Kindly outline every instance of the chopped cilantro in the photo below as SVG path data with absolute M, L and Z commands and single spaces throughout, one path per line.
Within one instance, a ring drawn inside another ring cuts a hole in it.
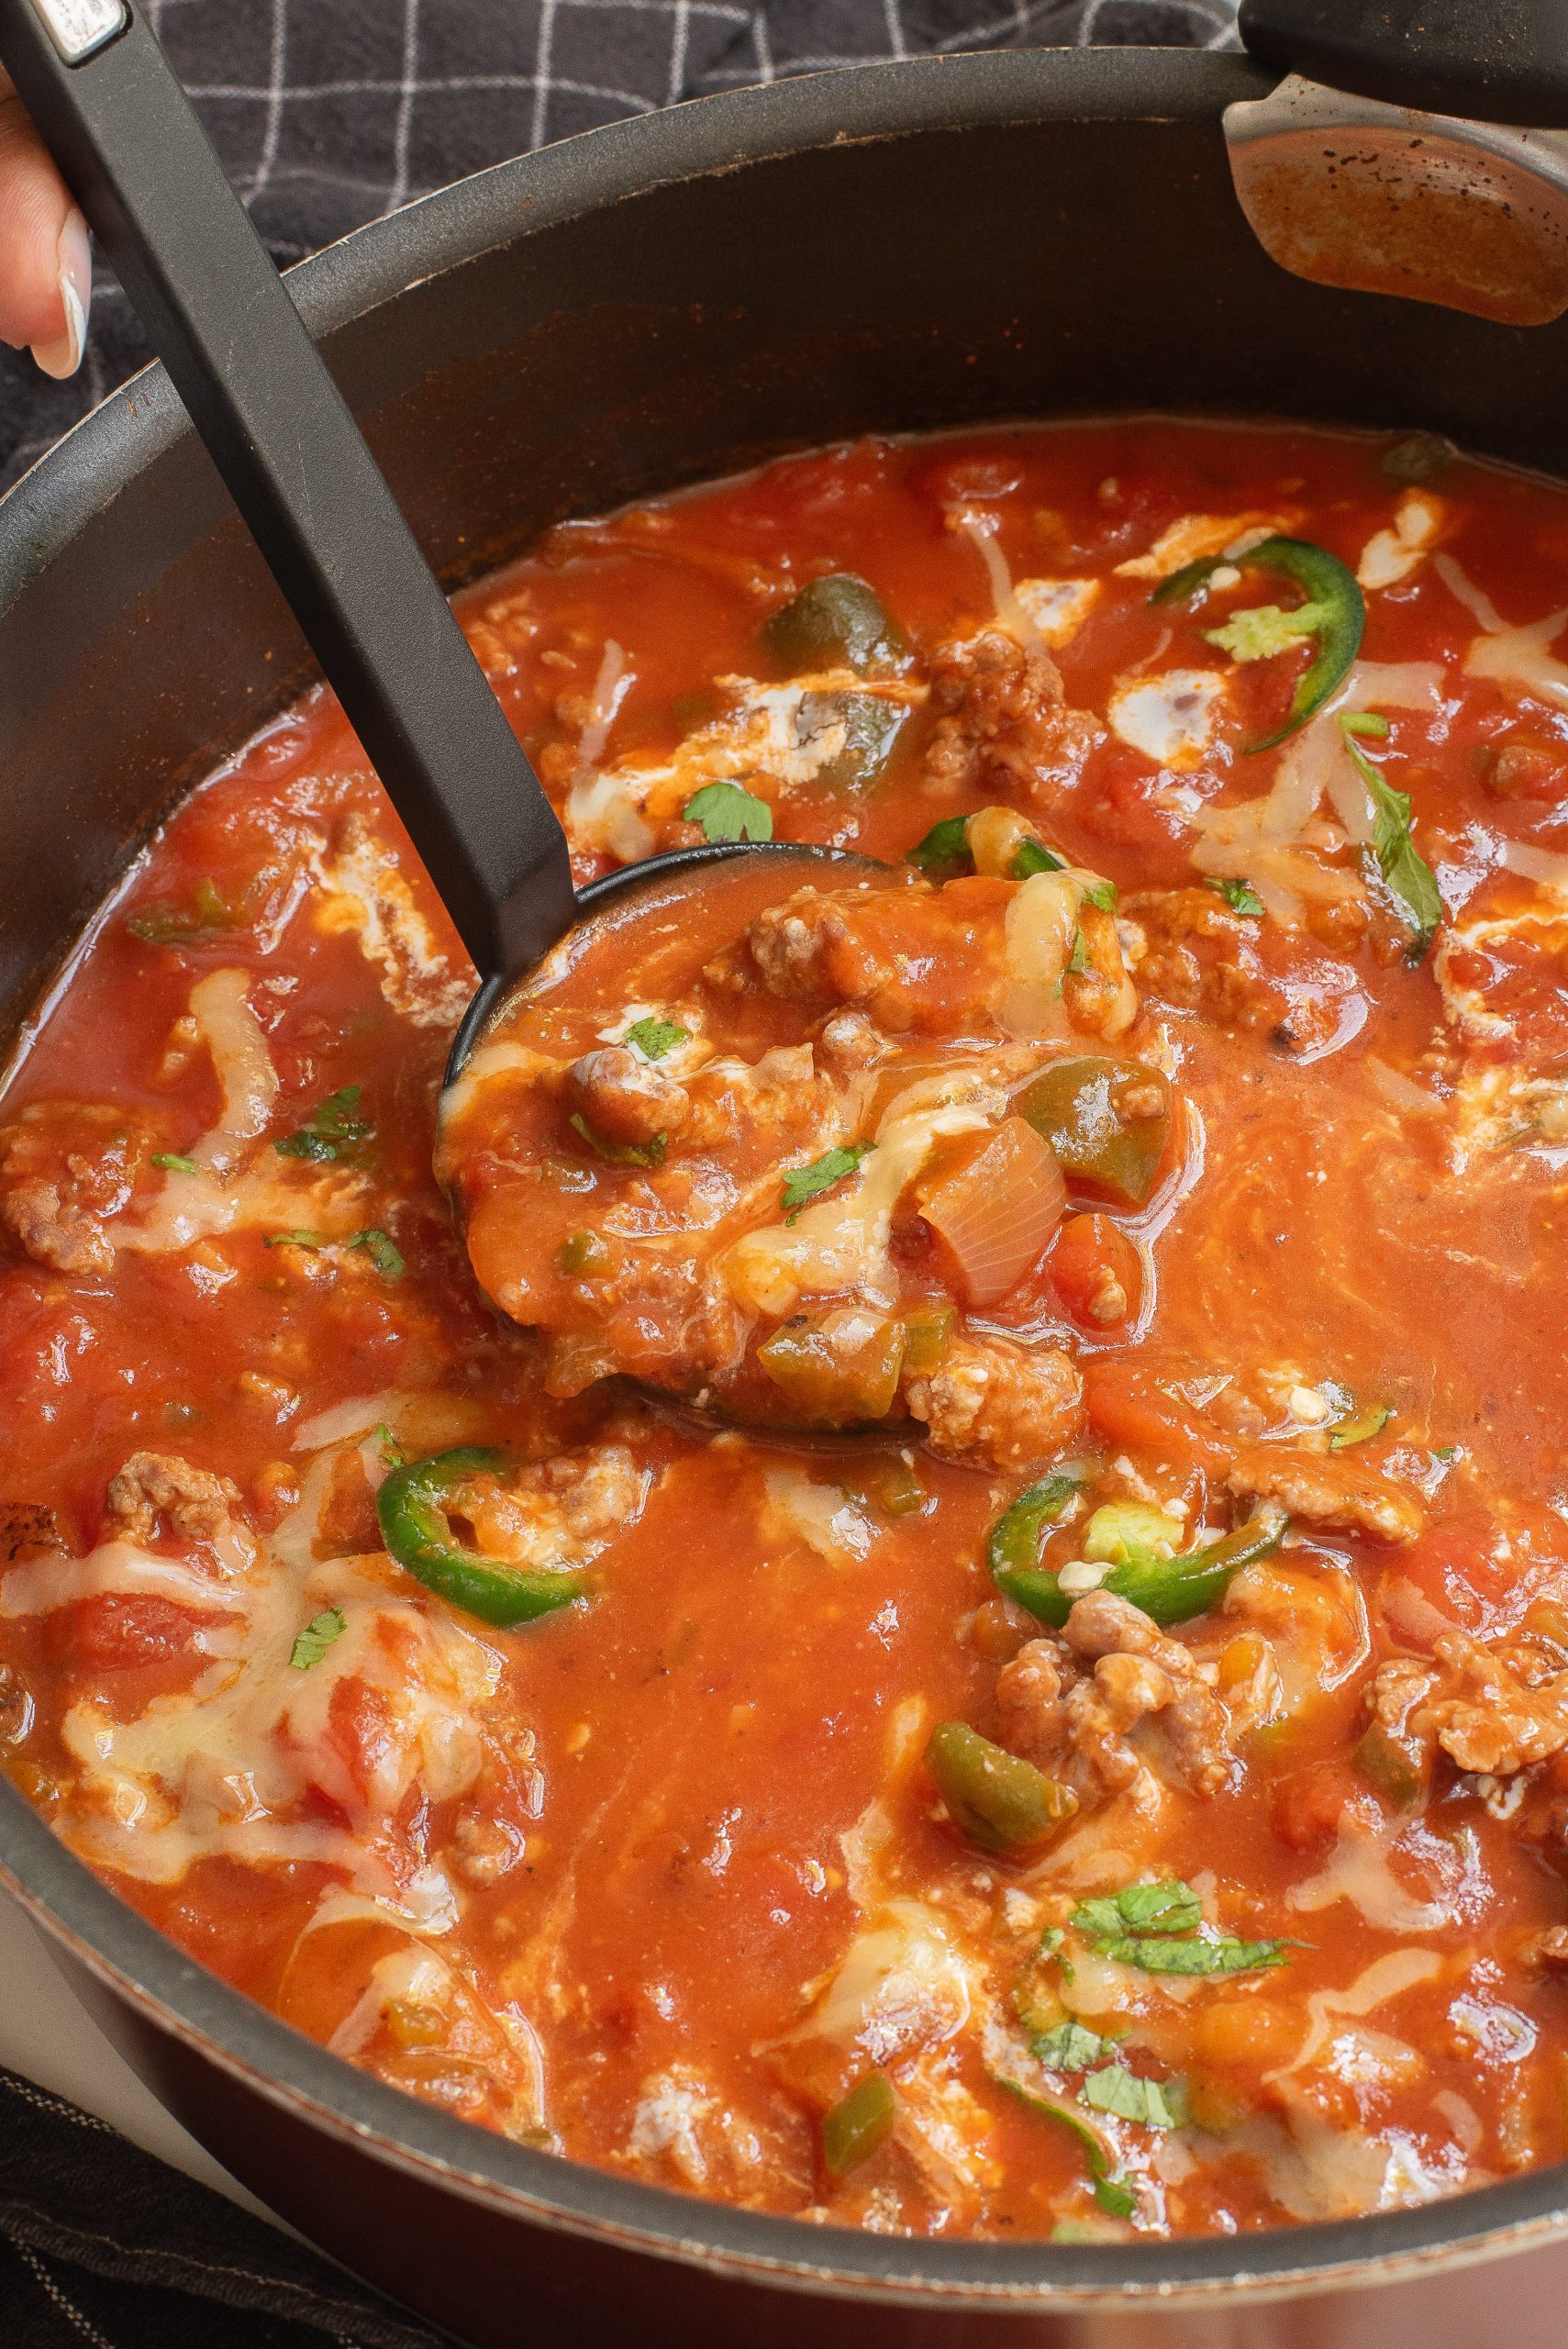
M 832 1148 L 809 1164 L 785 1173 L 781 1197 L 782 1207 L 792 1214 L 857 1170 L 864 1155 L 874 1146 L 869 1141 L 860 1141 Z
M 1433 874 L 1413 844 L 1410 795 L 1396 790 L 1346 733 L 1346 748 L 1371 796 L 1373 808 L 1373 839 L 1371 850 L 1383 878 L 1411 932 L 1406 959 L 1414 964 L 1422 961 L 1442 919 L 1445 908 Z
M 1235 612 L 1222 627 L 1202 632 L 1206 640 L 1229 653 L 1241 665 L 1274 657 L 1318 633 L 1330 615 L 1327 605 L 1306 602 L 1289 611 L 1273 604 Z
M 362 1087 L 357 1084 L 337 1089 L 311 1113 L 299 1129 L 273 1144 L 279 1155 L 317 1162 L 332 1162 L 356 1153 L 373 1135 L 374 1128 L 356 1115 Z
M 616 1145 L 600 1135 L 581 1113 L 573 1113 L 569 1122 L 595 1155 L 612 1163 L 655 1168 L 663 1163 L 668 1148 L 668 1133 L 658 1133 L 644 1144 Z
M 1074 926 L 1071 951 L 1066 966 L 1067 972 L 1073 974 L 1081 974 L 1089 968 L 1086 944 L 1082 928 Z
M 1222 896 L 1232 910 L 1251 917 L 1261 918 L 1265 914 L 1265 907 L 1245 879 L 1214 876 L 1206 876 L 1204 885 Z
M 1134 1932 L 1173 1933 L 1189 1932 L 1201 1922 L 1202 1909 L 1198 1896 L 1184 1881 L 1169 1879 L 1152 1883 L 1137 1883 L 1115 1894 L 1087 1900 L 1073 1912 L 1071 1921 L 1087 1938 L 1097 1941 Z
M 342 1608 L 333 1607 L 319 1612 L 295 1638 L 289 1659 L 290 1667 L 301 1670 L 308 1669 L 319 1662 L 328 1648 L 346 1630 L 346 1617 Z
M 638 1021 L 627 1030 L 623 1041 L 646 1060 L 656 1063 L 676 1045 L 689 1040 L 691 1031 L 680 1023 L 650 1016 Z
M 1286 1964 L 1289 1943 L 1283 1940 L 1245 1942 L 1228 1936 L 1207 1939 L 1161 1939 L 1130 1936 L 1098 1943 L 1100 1955 L 1151 1974 L 1199 1976 L 1230 1974 Z
M 406 1453 L 385 1421 L 378 1423 L 373 1432 L 373 1440 L 380 1444 L 382 1464 L 391 1472 L 406 1464 Z
M 170 1152 L 154 1153 L 151 1162 L 153 1165 L 162 1169 L 194 1174 L 198 1172 L 196 1162 L 190 1157 Z
M 906 854 L 906 860 L 922 872 L 929 874 L 946 866 L 972 866 L 973 862 L 967 843 L 967 818 L 959 816 L 939 820 Z
M 1065 1936 L 1063 1929 L 1058 1925 L 1043 1929 L 1039 1943 L 1037 1956 L 1040 1962 L 1054 1961 L 1064 1982 L 1071 1987 L 1074 1980 L 1074 1970 L 1071 1963 L 1062 1954 Z
M 320 1250 L 328 1244 L 326 1236 L 317 1231 L 302 1228 L 266 1235 L 264 1244 L 269 1248 L 288 1246 L 312 1250 Z
M 1044 2031 L 1030 2035 L 1030 2051 L 1040 2063 L 1051 2068 L 1062 2071 L 1080 2071 L 1103 2063 L 1115 2054 L 1116 2042 L 1095 2032 L 1071 2017 Z
M 1084 889 L 1084 901 L 1095 909 L 1107 913 L 1114 912 L 1118 902 L 1118 891 L 1115 883 L 1108 880 L 1096 880 Z
M 1137 2193 L 1113 2168 L 1110 2154 L 1097 2130 L 1079 2113 L 1052 2099 L 1034 2092 L 1003 2073 L 991 2073 L 994 2083 L 1035 2114 L 1056 2123 L 1075 2136 L 1082 2149 L 1097 2208 L 1115 2217 L 1129 2217 L 1137 2208 Z
M 1078 2089 L 1079 2099 L 1093 2109 L 1155 2130 L 1182 2126 L 1183 2099 L 1165 2084 L 1138 2076 L 1118 2062 L 1090 2074 Z
M 345 1243 L 349 1249 L 363 1249 L 377 1271 L 389 1279 L 400 1278 L 406 1270 L 405 1260 L 388 1234 L 379 1228 L 370 1228 L 355 1233 Z
M 1446 1464 L 1451 1462 L 1456 1456 L 1458 1449 L 1457 1444 L 1451 1444 L 1436 1450 L 1432 1456 L 1436 1460 Z
M 709 842 L 767 841 L 773 837 L 773 814 L 767 803 L 730 782 L 717 782 L 700 788 L 683 808 L 684 819 L 697 823 Z
M 1065 870 L 1063 860 L 1035 839 L 1028 838 L 1019 844 L 1011 863 L 1010 877 L 1020 882 L 1040 872 L 1053 872 Z

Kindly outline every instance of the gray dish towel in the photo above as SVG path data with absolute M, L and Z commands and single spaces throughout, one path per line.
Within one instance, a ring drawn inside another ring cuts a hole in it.
M 147 0 L 152 19 L 274 257 L 283 267 L 414 196 L 512 154 L 599 124 L 729 88 L 832 66 L 982 48 L 1089 45 L 1234 46 L 1234 0 Z M 439 2349 L 438 2336 L 285 2237 L 131 2146 L 101 2123 L 0 2071 L 0 2340 L 13 2349 Z M 72 384 L 48 382 L 23 355 L 0 348 L 0 491 L 150 355 L 119 287 L 98 267 L 85 365 Z

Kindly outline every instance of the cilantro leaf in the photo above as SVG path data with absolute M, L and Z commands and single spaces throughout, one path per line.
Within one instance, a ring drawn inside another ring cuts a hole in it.
M 1099 1954 L 1112 1960 L 1154 1975 L 1204 1976 L 1236 1973 L 1286 1964 L 1289 1943 L 1282 1940 L 1245 1942 L 1229 1937 L 1172 1940 L 1130 1936 L 1099 1943 Z
M 295 1636 L 288 1661 L 292 1668 L 302 1670 L 309 1669 L 320 1661 L 328 1647 L 342 1634 L 346 1628 L 346 1615 L 340 1607 L 333 1607 L 319 1613 Z
M 378 1423 L 373 1432 L 373 1440 L 380 1444 L 382 1464 L 391 1472 L 406 1464 L 406 1454 L 389 1426 L 384 1421 Z
M 1184 1881 L 1170 1879 L 1130 1886 L 1115 1894 L 1090 1899 L 1074 1911 L 1070 1922 L 1088 1938 L 1098 1941 L 1131 1933 L 1177 1933 L 1189 1932 L 1201 1922 L 1202 1909 L 1198 1896 Z
M 1344 744 L 1373 800 L 1373 833 L 1372 851 L 1383 878 L 1412 933 L 1406 958 L 1413 963 L 1423 960 L 1446 910 L 1433 873 L 1415 847 L 1412 836 L 1412 802 L 1408 794 L 1396 790 L 1347 734 Z
M 1108 880 L 1096 880 L 1083 889 L 1084 902 L 1096 909 L 1107 913 L 1114 912 L 1118 902 L 1117 884 Z
M 1042 2065 L 1060 2071 L 1079 2071 L 1103 2063 L 1115 2054 L 1117 2042 L 1095 2032 L 1071 2017 L 1045 2031 L 1030 2034 L 1030 2051 Z
M 198 1172 L 196 1162 L 189 1157 L 171 1152 L 154 1153 L 151 1162 L 153 1165 L 162 1169 L 194 1174 Z
M 682 809 L 684 819 L 697 823 L 709 842 L 765 841 L 773 838 L 773 813 L 767 803 L 729 782 L 717 782 L 700 788 Z
M 288 1246 L 312 1250 L 320 1250 L 328 1244 L 326 1236 L 319 1232 L 305 1229 L 296 1229 L 265 1235 L 264 1245 L 269 1248 Z
M 623 1041 L 649 1062 L 657 1062 L 676 1045 L 689 1040 L 691 1031 L 680 1023 L 651 1016 L 638 1021 L 627 1030 Z
M 1030 2111 L 1062 2127 L 1078 2140 L 1090 2177 L 1095 2201 L 1102 2210 L 1118 2217 L 1129 2217 L 1137 2208 L 1137 2193 L 1113 2167 L 1110 2154 L 1096 2129 L 1070 2107 L 1030 2090 L 1006 2074 L 991 2073 L 993 2082 Z
M 856 1171 L 862 1158 L 874 1145 L 868 1141 L 833 1147 L 807 1165 L 785 1172 L 780 1201 L 784 1210 L 797 1212 L 803 1206 Z
M 917 844 L 906 852 L 906 861 L 927 874 L 947 866 L 972 867 L 973 862 L 967 843 L 967 818 L 960 815 L 938 821 Z
M 1206 875 L 1204 885 L 1219 895 L 1233 911 L 1260 918 L 1266 909 L 1245 879 Z
M 668 1152 L 668 1133 L 657 1133 L 645 1144 L 617 1145 L 603 1138 L 581 1113 L 573 1113 L 569 1121 L 571 1126 L 588 1145 L 595 1155 L 612 1163 L 655 1168 L 662 1163 Z
M 278 1154 L 315 1162 L 331 1162 L 355 1154 L 373 1136 L 374 1128 L 356 1115 L 362 1087 L 353 1084 L 336 1090 L 313 1111 L 297 1130 L 273 1143 Z
M 1085 940 L 1081 927 L 1074 926 L 1070 954 L 1065 968 L 1070 974 L 1080 974 L 1088 969 L 1088 958 Z
M 395 1279 L 402 1276 L 406 1269 L 405 1260 L 388 1234 L 379 1228 L 370 1228 L 355 1233 L 345 1243 L 349 1249 L 363 1249 L 377 1271 L 385 1277 Z
M 1273 658 L 1318 633 L 1329 615 L 1326 605 L 1307 602 L 1288 611 L 1272 604 L 1235 612 L 1222 627 L 1202 632 L 1207 641 L 1230 653 L 1239 665 Z
M 1117 2062 L 1090 2074 L 1078 2089 L 1079 2099 L 1092 2108 L 1155 2130 L 1181 2126 L 1182 2099 L 1168 2091 L 1167 2085 L 1135 2075 L 1123 2065 Z

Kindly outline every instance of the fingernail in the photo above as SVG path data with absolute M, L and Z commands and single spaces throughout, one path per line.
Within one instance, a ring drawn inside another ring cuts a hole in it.
M 58 284 L 66 317 L 66 332 L 50 342 L 32 345 L 34 361 L 46 374 L 57 379 L 70 378 L 80 366 L 85 346 L 87 317 L 91 301 L 91 251 L 87 223 L 79 209 L 72 207 L 60 237 Z

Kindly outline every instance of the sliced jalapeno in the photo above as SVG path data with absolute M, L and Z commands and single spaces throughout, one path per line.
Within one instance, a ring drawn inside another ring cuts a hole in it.
M 1098 1587 L 1131 1602 L 1158 1624 L 1167 1627 L 1197 1617 L 1215 1604 L 1237 1572 L 1271 1553 L 1278 1545 L 1288 1522 L 1284 1511 L 1268 1508 L 1219 1541 L 1185 1555 L 1167 1556 L 1135 1551 L 1108 1573 Z M 993 1579 L 1002 1594 L 1052 1628 L 1062 1629 L 1076 1598 L 1062 1589 L 1057 1574 L 1038 1562 L 1039 1519 L 1035 1523 L 1036 1559 L 1026 1564 L 1018 1560 L 1028 1537 L 1021 1524 L 1004 1539 L 1012 1511 L 1008 1511 L 992 1532 L 989 1553 Z
M 1267 736 L 1242 746 L 1245 754 L 1255 754 L 1277 746 L 1323 707 L 1348 674 L 1360 650 L 1365 625 L 1365 604 L 1353 573 L 1331 553 L 1312 542 L 1276 534 L 1241 555 L 1206 557 L 1182 567 L 1157 586 L 1150 599 L 1156 606 L 1187 600 L 1227 561 L 1242 570 L 1262 570 L 1284 575 L 1302 589 L 1306 603 L 1313 607 L 1312 629 L 1318 650 L 1296 685 L 1284 722 Z
M 1072 1817 L 1079 1806 L 1072 1791 L 1026 1761 L 989 1741 L 964 1723 L 951 1720 L 935 1728 L 926 1748 L 926 1763 L 948 1808 L 966 1834 L 986 1850 L 998 1854 L 1026 1851 L 1044 1842 Z
M 523 1569 L 467 1547 L 453 1535 L 448 1512 L 462 1486 L 475 1475 L 500 1473 L 503 1454 L 486 1448 L 459 1447 L 406 1464 L 388 1476 L 378 1490 L 377 1511 L 383 1538 L 390 1555 L 422 1585 L 457 1609 L 499 1628 L 513 1628 L 568 1604 L 583 1594 L 583 1578 L 577 1572 Z
M 768 619 L 762 629 L 763 640 L 775 655 L 795 673 L 844 665 L 864 674 L 895 667 L 904 652 L 903 640 L 873 588 L 863 579 L 850 573 L 832 573 L 812 580 Z
M 1152 1191 L 1168 1140 L 1171 1110 L 1169 1085 L 1161 1072 L 1139 1063 L 1097 1056 L 1062 1060 L 1049 1066 L 1018 1096 L 1013 1107 L 1048 1141 L 1071 1182 L 1114 1205 L 1142 1207 Z

